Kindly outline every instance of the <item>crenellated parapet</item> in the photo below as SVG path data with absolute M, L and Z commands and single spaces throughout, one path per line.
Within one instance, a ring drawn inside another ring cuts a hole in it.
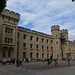
M 67 29 L 63 29 L 59 31 L 61 32 L 59 33 L 68 34 L 68 30 Z
M 7 9 L 5 9 L 1 14 L 9 17 L 14 18 L 18 20 L 20 20 L 20 14 L 14 12 Z
M 61 28 L 57 25 L 55 25 L 51 27 L 51 32 L 55 30 L 59 30 Z
M 9 24 L 7 23 L 12 24 L 14 25 L 15 23 L 17 25 L 20 19 L 20 14 L 14 12 L 7 9 L 3 10 L 3 11 L 0 15 L 0 20 L 1 20 L 3 24 Z

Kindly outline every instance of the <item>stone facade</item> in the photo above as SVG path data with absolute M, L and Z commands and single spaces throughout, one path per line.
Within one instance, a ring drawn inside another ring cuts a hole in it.
M 43 33 L 32 30 L 18 26 L 18 23 L 20 19 L 20 14 L 10 11 L 6 9 L 5 9 L 1 15 L 0 16 L 0 58 L 4 57 L 7 58 L 11 58 L 15 57 L 16 59 L 16 57 L 20 58 L 20 57 L 24 58 L 39 59 L 46 59 L 51 57 L 49 56 L 53 56 L 54 60 L 56 58 L 60 59 L 64 58 L 68 58 L 70 55 L 70 58 L 75 58 L 75 41 L 69 41 L 68 38 L 68 30 L 66 29 L 60 30 L 60 27 L 57 25 L 55 25 L 51 27 L 51 31 L 52 35 L 50 35 Z

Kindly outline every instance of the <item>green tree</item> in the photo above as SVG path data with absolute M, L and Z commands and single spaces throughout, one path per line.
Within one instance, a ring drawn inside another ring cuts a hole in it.
M 73 3 L 75 0 L 72 0 Z
M 0 0 L 0 13 L 3 11 L 6 6 L 7 0 Z

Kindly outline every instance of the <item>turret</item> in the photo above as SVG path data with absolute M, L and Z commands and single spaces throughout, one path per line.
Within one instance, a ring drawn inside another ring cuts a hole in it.
M 60 35 L 61 33 L 64 39 L 65 38 L 67 41 L 68 39 L 68 30 L 67 29 L 63 29 L 60 31 Z
M 52 36 L 55 38 L 60 38 L 60 32 L 59 34 L 60 27 L 57 25 L 55 25 L 51 27 Z

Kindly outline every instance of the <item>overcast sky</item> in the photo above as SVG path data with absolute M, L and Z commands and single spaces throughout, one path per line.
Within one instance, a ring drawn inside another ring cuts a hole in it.
M 8 9 L 15 12 L 20 14 L 20 20 L 18 25 L 23 27 L 38 31 L 48 34 L 52 35 L 51 34 L 51 26 L 54 25 L 59 25 L 60 27 L 60 29 L 68 29 L 69 36 L 69 40 L 75 40 L 75 3 L 73 2 L 70 1 L 72 0 L 8 0 L 6 9 Z

